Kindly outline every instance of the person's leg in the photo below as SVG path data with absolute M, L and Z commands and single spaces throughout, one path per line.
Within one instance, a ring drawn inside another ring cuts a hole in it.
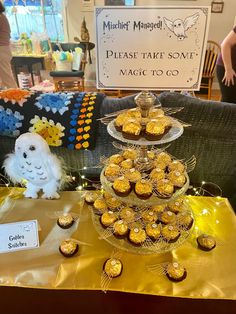
M 0 46 L 0 74 L 1 84 L 3 88 L 17 88 L 17 85 L 14 78 L 11 67 L 11 62 L 12 56 L 11 52 L 10 47 L 6 46 Z
M 221 92 L 222 97 L 221 100 L 223 102 L 235 103 L 236 105 L 236 79 L 234 79 L 234 86 L 231 85 L 230 87 L 226 86 L 223 82 L 222 84 L 222 80 L 224 76 L 225 70 L 223 66 L 217 65 L 216 69 L 217 77 L 219 84 Z

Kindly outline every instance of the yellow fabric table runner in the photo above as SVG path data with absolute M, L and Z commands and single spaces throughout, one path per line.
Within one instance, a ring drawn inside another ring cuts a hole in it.
M 83 205 L 81 198 L 81 192 L 62 192 L 60 200 L 24 199 L 22 195 L 23 189 L 17 188 L 0 188 L 0 223 L 5 223 L 37 219 L 41 230 L 39 231 L 40 247 L 36 249 L 0 254 L 0 286 L 11 286 L 56 289 L 101 290 L 101 277 L 103 264 L 107 258 L 111 257 L 114 248 L 106 241 L 98 239 L 98 234 L 93 225 L 90 212 L 87 205 Z M 152 255 L 138 255 L 122 252 L 123 271 L 121 276 L 112 280 L 107 290 L 155 295 L 195 298 L 236 299 L 236 219 L 233 211 L 227 199 L 223 198 L 200 197 L 188 196 L 189 203 L 193 210 L 196 221 L 195 225 L 200 231 L 214 235 L 217 241 L 217 245 L 215 249 L 209 252 L 205 252 L 198 249 L 194 234 L 180 247 L 173 251 L 168 253 Z M 187 270 L 187 277 L 184 281 L 177 283 L 172 283 L 163 275 L 154 274 L 148 271 L 146 266 L 176 260 L 183 264 Z M 65 258 L 59 253 L 58 249 L 60 242 L 69 237 L 91 244 L 91 246 L 81 245 L 79 254 L 71 258 Z M 80 220 L 77 225 L 67 230 L 63 230 L 57 226 L 55 212 L 60 211 L 66 208 L 72 212 L 80 214 Z

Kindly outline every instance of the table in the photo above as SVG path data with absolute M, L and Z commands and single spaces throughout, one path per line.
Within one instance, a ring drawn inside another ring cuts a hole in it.
M 19 85 L 18 79 L 17 76 L 18 71 L 16 70 L 20 67 L 25 66 L 27 67 L 29 72 L 31 75 L 33 85 L 34 85 L 33 66 L 34 64 L 38 64 L 38 62 L 41 66 L 43 70 L 44 68 L 44 60 L 46 55 L 33 56 L 29 55 L 30 56 L 24 55 L 16 55 L 12 57 L 12 61 L 11 61 L 16 77 L 18 85 Z
M 101 290 L 101 274 L 104 261 L 109 258 L 114 250 L 107 242 L 98 239 L 98 235 L 92 224 L 91 214 L 86 204 L 84 207 L 81 198 L 81 192 L 62 192 L 60 200 L 27 200 L 22 197 L 23 190 L 18 188 L 0 188 L 0 205 L 10 194 L 10 202 L 0 210 L 0 222 L 4 223 L 23 220 L 37 219 L 42 230 L 39 232 L 41 247 L 34 250 L 2 254 L 0 260 L 0 285 L 5 287 L 5 294 L 9 286 L 20 287 L 29 287 L 33 294 L 34 288 L 47 289 L 47 293 L 41 290 L 40 294 L 45 296 L 52 295 L 52 289 L 60 301 L 60 290 L 66 290 L 66 295 L 71 298 L 76 298 L 76 291 L 81 295 L 104 302 L 105 297 Z M 132 293 L 130 304 L 137 302 L 142 308 L 148 299 L 154 308 L 156 298 L 164 300 L 163 304 L 174 304 L 177 299 L 183 305 L 194 303 L 199 299 L 213 305 L 219 304 L 216 309 L 220 309 L 222 302 L 227 302 L 229 309 L 234 308 L 235 302 L 228 300 L 236 300 L 236 221 L 234 213 L 227 199 L 223 198 L 197 197 L 189 196 L 188 200 L 193 209 L 196 220 L 196 226 L 206 232 L 210 232 L 217 237 L 217 246 L 212 252 L 205 252 L 198 250 L 194 238 L 191 238 L 181 247 L 169 253 L 156 255 L 140 256 L 133 254 L 123 253 L 122 258 L 124 269 L 122 275 L 112 281 L 108 289 L 109 300 L 122 300 L 119 307 L 125 306 L 122 302 L 128 298 L 127 292 Z M 147 271 L 146 266 L 151 264 L 176 259 L 186 266 L 189 275 L 184 281 L 174 285 L 163 276 L 155 276 Z M 72 230 L 62 230 L 56 224 L 56 219 L 52 217 L 55 211 L 60 211 L 66 207 L 79 214 L 81 218 L 79 225 Z M 92 246 L 82 245 L 78 256 L 68 259 L 61 256 L 58 251 L 58 247 L 61 240 L 68 237 L 72 237 L 91 244 Z M 186 302 L 181 302 L 180 298 L 185 298 Z M 172 297 L 168 302 L 165 297 Z M 98 312 L 106 306 L 102 305 Z M 27 294 L 26 289 L 21 294 Z M 90 303 L 90 307 L 97 305 Z M 223 304 L 221 310 L 225 310 Z M 116 313 L 116 309 L 111 313 Z M 234 313 L 225 311 L 224 313 Z

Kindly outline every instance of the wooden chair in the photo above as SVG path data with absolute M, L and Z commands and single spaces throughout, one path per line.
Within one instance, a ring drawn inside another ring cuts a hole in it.
M 85 72 L 85 68 L 87 63 L 87 52 L 94 48 L 95 45 L 92 43 L 65 43 L 57 44 L 55 43 L 54 47 L 52 44 L 52 50 L 58 50 L 57 48 L 59 48 L 59 50 L 67 51 L 72 51 L 77 47 L 81 47 L 84 53 L 83 58 L 81 61 L 81 65 L 79 71 L 52 71 L 51 70 L 50 75 L 53 79 L 54 84 L 55 88 L 55 91 L 84 91 Z
M 200 88 L 201 89 L 206 89 L 207 91 L 207 99 L 210 100 L 211 98 L 211 93 L 213 81 L 215 74 L 216 63 L 218 55 L 220 52 L 220 45 L 214 41 L 208 40 L 206 50 L 204 63 L 202 77 Z

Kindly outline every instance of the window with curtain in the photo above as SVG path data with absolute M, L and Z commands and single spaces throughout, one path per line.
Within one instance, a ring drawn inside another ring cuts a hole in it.
M 63 0 L 4 0 L 3 2 L 5 6 L 6 10 L 6 14 L 10 24 L 11 28 L 11 36 L 13 40 L 19 39 L 21 33 L 27 33 L 28 37 L 33 32 L 38 33 L 42 33 L 45 31 L 50 39 L 53 41 L 64 41 L 63 19 L 62 15 L 63 5 Z

